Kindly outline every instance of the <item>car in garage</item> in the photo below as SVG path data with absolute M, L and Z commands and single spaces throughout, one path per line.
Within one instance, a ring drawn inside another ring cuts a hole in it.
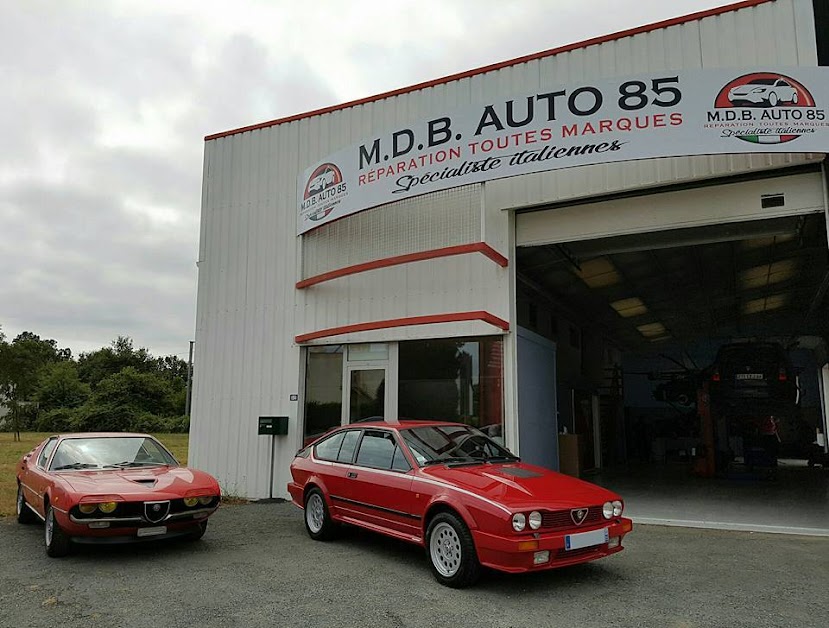
M 621 552 L 623 537 L 632 530 L 632 522 L 623 516 L 624 505 L 621 496 L 602 487 L 537 466 L 526 464 L 477 428 L 457 423 L 433 421 L 372 421 L 338 427 L 299 451 L 291 465 L 292 480 L 287 487 L 294 504 L 304 510 L 305 529 L 313 540 L 327 540 L 335 536 L 339 524 L 350 524 L 424 547 L 435 579 L 446 586 L 461 588 L 475 583 L 483 567 L 510 573 L 537 571 L 587 562 Z
M 44 522 L 46 554 L 52 557 L 66 556 L 75 543 L 106 543 L 131 542 L 180 537 L 196 540 L 201 538 L 207 529 L 208 518 L 219 506 L 221 495 L 218 482 L 206 472 L 180 466 L 173 456 L 158 440 L 147 434 L 127 433 L 80 433 L 51 436 L 22 457 L 17 466 L 17 493 L 16 510 L 18 522 L 25 524 L 40 520 Z
M 781 344 L 774 342 L 752 341 L 725 344 L 720 347 L 713 364 L 708 369 L 710 380 L 710 392 L 712 403 L 721 408 L 737 408 L 744 414 L 755 408 L 766 414 L 772 412 L 787 414 L 796 407 L 799 397 L 797 373 L 786 350 Z

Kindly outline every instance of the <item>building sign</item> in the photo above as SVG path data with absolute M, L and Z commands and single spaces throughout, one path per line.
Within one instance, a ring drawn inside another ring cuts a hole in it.
M 298 179 L 299 218 L 297 230 L 300 234 L 338 218 L 400 199 L 472 183 L 568 167 L 651 158 L 713 154 L 763 152 L 829 152 L 829 67 L 801 67 L 788 69 L 667 71 L 623 79 L 610 79 L 569 86 L 548 81 L 542 89 L 500 100 L 449 111 L 381 134 L 334 153 L 306 170 Z

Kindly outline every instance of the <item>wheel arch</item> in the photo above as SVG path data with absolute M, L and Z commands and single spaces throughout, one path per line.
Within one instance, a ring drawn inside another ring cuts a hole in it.
M 426 533 L 433 517 L 442 512 L 447 512 L 458 516 L 466 525 L 471 530 L 477 529 L 478 525 L 475 519 L 466 507 L 460 504 L 443 499 L 436 499 L 425 509 L 422 522 L 424 543 L 426 538 Z

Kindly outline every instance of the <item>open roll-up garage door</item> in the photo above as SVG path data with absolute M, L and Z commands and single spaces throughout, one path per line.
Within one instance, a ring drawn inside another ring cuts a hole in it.
M 516 218 L 516 246 L 531 246 L 649 232 L 764 219 L 811 213 L 823 213 L 825 204 L 824 178 L 820 171 L 801 174 L 723 184 L 684 190 L 651 194 L 519 213 Z

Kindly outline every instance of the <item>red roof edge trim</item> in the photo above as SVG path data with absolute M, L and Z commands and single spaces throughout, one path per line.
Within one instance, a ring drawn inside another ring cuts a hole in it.
M 480 320 L 506 331 L 509 331 L 509 323 L 486 311 L 472 311 L 411 317 L 353 324 L 321 330 L 296 336 L 295 341 L 300 344 L 321 338 L 356 332 L 376 330 L 408 326 Z
M 583 48 L 665 28 L 771 2 L 777 0 L 743 0 L 739 2 L 649 24 L 563 46 L 466 71 L 359 99 L 286 117 L 205 136 L 205 142 L 233 135 L 279 125 L 385 99 L 481 74 Z

